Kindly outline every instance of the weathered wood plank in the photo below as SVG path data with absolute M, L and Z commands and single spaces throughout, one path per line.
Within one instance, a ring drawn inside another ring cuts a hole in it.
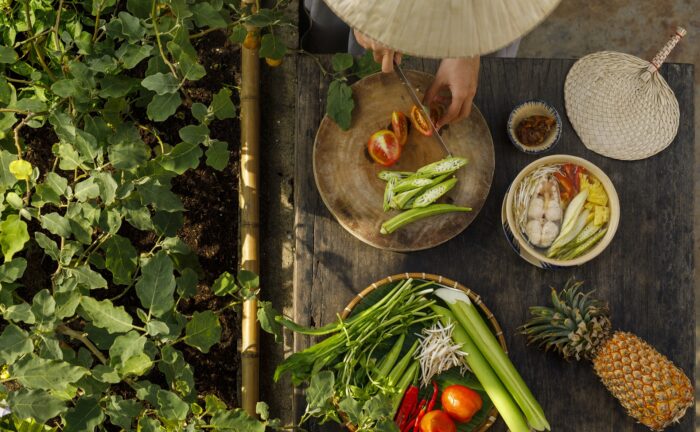
M 693 218 L 694 135 L 693 126 L 693 69 L 691 65 L 665 65 L 661 71 L 676 93 L 681 109 L 681 124 L 677 138 L 667 150 L 656 156 L 639 162 L 621 162 L 599 156 L 583 147 L 564 114 L 563 81 L 574 60 L 483 59 L 476 101 L 492 132 L 496 154 L 496 168 L 491 192 L 479 216 L 465 232 L 449 242 L 431 250 L 405 254 L 377 250 L 356 240 L 332 218 L 319 198 L 310 167 L 314 132 L 320 121 L 325 101 L 325 89 L 311 60 L 302 59 L 299 66 L 300 78 L 295 193 L 297 221 L 297 243 L 295 281 L 295 319 L 303 323 L 326 324 L 360 289 L 387 275 L 409 271 L 437 273 L 457 280 L 480 294 L 504 328 L 512 359 L 544 407 L 554 431 L 646 431 L 631 420 L 597 380 L 589 365 L 569 363 L 527 345 L 516 329 L 527 319 L 527 306 L 547 303 L 550 285 L 561 286 L 571 275 L 581 278 L 611 305 L 614 327 L 639 334 L 692 376 L 694 363 Z M 519 102 L 535 98 L 546 100 L 561 113 L 564 124 L 562 139 L 553 152 L 577 155 L 592 161 L 608 174 L 618 190 L 622 210 L 620 226 L 611 246 L 600 257 L 578 269 L 546 271 L 532 267 L 514 254 L 503 236 L 500 218 L 501 203 L 507 187 L 518 171 L 537 157 L 518 152 L 508 140 L 504 127 L 511 109 Z M 695 425 L 692 411 L 670 431 L 692 431 Z M 406 65 L 434 72 L 435 62 L 410 59 Z M 302 349 L 309 341 L 299 339 L 295 349 Z M 503 431 L 506 426 L 500 421 L 492 430 Z

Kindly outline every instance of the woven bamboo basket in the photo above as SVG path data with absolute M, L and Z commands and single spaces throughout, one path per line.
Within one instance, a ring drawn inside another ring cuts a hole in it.
M 461 290 L 467 294 L 474 304 L 478 306 L 490 325 L 501 346 L 506 354 L 508 353 L 503 332 L 493 313 L 489 309 L 482 301 L 479 295 L 478 295 L 468 288 L 453 280 L 442 276 L 426 273 L 402 273 L 384 278 L 371 284 L 354 297 L 344 309 L 341 315 L 342 319 L 349 317 L 355 307 L 366 297 L 371 293 L 387 284 L 409 279 L 418 279 L 433 282 L 448 288 L 453 288 Z M 473 430 L 473 432 L 483 432 L 489 429 L 497 419 L 498 413 L 496 408 L 492 407 L 483 423 Z M 351 432 L 355 432 L 356 426 L 349 422 L 346 415 L 339 411 L 341 418 L 344 422 L 344 426 Z

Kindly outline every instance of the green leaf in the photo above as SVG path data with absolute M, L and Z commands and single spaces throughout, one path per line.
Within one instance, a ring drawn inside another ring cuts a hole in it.
M 342 72 L 352 67 L 353 63 L 353 56 L 347 53 L 335 53 L 332 58 L 331 61 L 333 69 L 337 72 Z
M 10 373 L 13 379 L 17 380 L 21 384 L 26 387 L 34 389 L 53 390 L 60 391 L 65 390 L 69 384 L 74 383 L 84 376 L 88 371 L 84 368 L 72 365 L 64 361 L 56 360 L 46 360 L 33 355 L 29 355 L 20 359 L 10 366 Z
M 65 318 L 72 317 L 80 303 L 80 294 L 78 290 L 73 290 L 66 292 L 58 292 L 54 294 L 56 305 L 56 317 L 60 319 Z
M 186 298 L 193 297 L 196 293 L 197 284 L 199 280 L 197 274 L 192 268 L 186 268 L 181 272 L 181 276 L 176 280 L 177 286 L 177 293 Z
M 256 273 L 246 270 L 240 270 L 237 274 L 237 279 L 240 286 L 245 289 L 251 292 L 256 291 L 259 287 L 259 277 Z
M 93 377 L 99 381 L 104 383 L 111 384 L 116 384 L 120 382 L 121 378 L 114 368 L 103 364 L 99 364 L 93 368 L 91 372 Z
M 0 364 L 13 364 L 17 358 L 25 354 L 31 353 L 33 350 L 33 343 L 26 332 L 13 324 L 8 324 L 0 335 Z
M 135 43 L 141 41 L 146 33 L 146 29 L 142 26 L 140 20 L 127 12 L 121 11 L 118 15 L 118 20 L 120 21 L 122 34 L 126 37 L 130 43 Z
M 16 322 L 23 322 L 29 324 L 34 324 L 36 321 L 34 316 L 31 310 L 31 306 L 26 303 L 21 303 L 8 307 L 5 311 L 3 317 L 8 320 Z
M 140 62 L 149 57 L 150 57 L 154 47 L 150 45 L 134 45 L 125 43 L 115 52 L 124 69 L 131 69 L 137 66 Z
M 129 285 L 136 270 L 137 266 L 137 260 L 138 256 L 136 250 L 127 238 L 115 235 L 106 241 L 103 247 L 105 251 L 105 264 L 108 270 L 112 273 L 114 283 L 120 285 Z
M 160 235 L 168 237 L 177 235 L 177 231 L 184 225 L 184 217 L 182 212 L 174 212 L 156 211 L 152 219 L 156 232 Z
M 141 81 L 141 85 L 159 95 L 163 95 L 177 92 L 179 89 L 179 81 L 171 74 L 159 73 L 147 76 Z
M 16 179 L 21 180 L 29 180 L 32 174 L 32 167 L 31 163 L 25 160 L 15 160 L 10 163 L 9 168 L 10 172 L 14 175 Z
M 169 153 L 164 155 L 159 161 L 160 166 L 169 171 L 175 172 L 176 174 L 180 175 L 189 169 L 193 169 L 200 165 L 199 163 L 202 152 L 198 143 L 183 142 L 175 146 Z
M 341 410 L 347 415 L 349 420 L 354 424 L 358 424 L 362 417 L 362 403 L 356 400 L 351 397 L 346 397 L 340 401 L 338 405 Z
M 170 330 L 166 323 L 156 320 L 150 320 L 145 326 L 146 332 L 151 336 L 155 337 L 161 335 L 167 335 Z
M 65 418 L 65 425 L 62 432 L 92 432 L 104 421 L 105 415 L 97 399 L 84 397 L 77 400 L 75 406 L 66 411 Z
M 0 63 L 10 64 L 14 63 L 18 60 L 18 56 L 14 49 L 10 47 L 0 45 Z
M 352 111 L 354 108 L 354 102 L 352 96 L 352 90 L 346 83 L 339 80 L 334 80 L 330 85 L 328 93 L 328 97 L 326 111 L 330 118 L 336 122 L 341 129 L 346 130 L 350 129 Z
M 142 266 L 141 276 L 135 286 L 137 294 L 144 308 L 154 315 L 160 317 L 173 308 L 174 304 L 174 300 L 173 296 L 176 286 L 172 261 L 164 251 L 159 251 Z
M 185 79 L 192 81 L 195 81 L 200 79 L 206 75 L 206 71 L 202 65 L 198 63 L 195 57 L 187 52 L 183 47 L 172 41 L 167 43 L 167 47 L 177 61 L 180 70 Z
M 61 237 L 66 238 L 70 237 L 71 233 L 70 225 L 68 220 L 62 216 L 55 212 L 54 212 L 41 216 L 41 223 L 43 228 L 47 230 L 53 234 Z
M 171 93 L 160 95 L 156 94 L 148 105 L 147 108 L 147 115 L 150 120 L 160 122 L 166 120 L 176 112 L 182 102 L 179 93 Z
M 192 319 L 186 324 L 185 343 L 200 350 L 202 353 L 208 353 L 211 347 L 219 342 L 221 335 L 221 327 L 219 321 L 218 316 L 211 311 L 208 310 L 203 312 L 194 312 Z
M 132 141 L 124 142 L 110 146 L 109 149 L 109 157 L 114 167 L 118 169 L 129 170 L 137 167 L 145 163 L 149 159 L 150 151 L 148 148 L 141 140 L 137 141 Z
M 211 111 L 217 119 L 222 120 L 236 117 L 236 109 L 231 99 L 232 92 L 227 88 L 223 88 L 214 95 L 210 107 Z
M 65 406 L 64 402 L 41 390 L 31 390 L 23 388 L 9 393 L 7 400 L 10 408 L 14 415 L 18 418 L 32 418 L 41 424 L 65 411 Z
M 174 348 L 170 345 L 166 345 L 161 350 L 161 360 L 158 365 L 159 370 L 164 374 L 169 385 L 174 388 L 183 396 L 187 398 L 194 390 L 194 375 L 191 367 L 187 363 L 182 353 Z
M 193 117 L 199 121 L 204 123 L 206 119 L 208 114 L 208 110 L 207 106 L 201 103 L 197 102 L 192 104 L 191 110 Z
M 265 331 L 273 335 L 276 343 L 282 342 L 282 327 L 275 319 L 276 316 L 280 315 L 273 307 L 270 301 L 258 301 L 258 308 L 257 317 L 261 327 Z
M 259 57 L 261 58 L 282 59 L 287 51 L 287 47 L 280 38 L 272 34 L 269 33 L 262 36 L 260 48 L 259 53 Z
M 89 265 L 83 265 L 78 267 L 66 269 L 67 273 L 76 279 L 78 285 L 82 286 L 90 290 L 94 289 L 107 288 L 107 281 L 97 272 L 91 269 Z
M 160 410 L 160 414 L 167 419 L 181 421 L 185 419 L 189 411 L 189 405 L 183 401 L 174 393 L 160 389 L 157 393 L 158 406 Z
M 181 200 L 176 194 L 172 192 L 168 186 L 159 184 L 155 181 L 149 181 L 140 185 L 138 190 L 141 195 L 143 204 L 146 205 L 151 204 L 155 209 L 172 212 L 181 211 L 185 210 Z
M 256 403 L 256 414 L 260 416 L 261 420 L 266 421 L 270 418 L 269 411 L 269 406 L 264 402 L 260 401 Z
M 51 90 L 57 95 L 63 98 L 67 98 L 74 97 L 82 93 L 84 91 L 80 86 L 80 81 L 76 79 L 64 79 L 56 81 L 51 87 Z
M 118 185 L 111 173 L 105 172 L 99 172 L 95 177 L 95 182 L 99 188 L 99 196 L 105 205 L 111 205 L 115 200 L 116 196 L 116 192 Z
M 121 335 L 116 338 L 109 350 L 110 358 L 110 365 L 123 376 L 130 375 L 141 375 L 147 371 L 152 365 L 152 359 L 144 352 L 147 339 L 134 331 L 130 331 L 124 335 Z
M 108 403 L 105 411 L 109 418 L 111 423 L 125 430 L 131 430 L 134 419 L 136 419 L 143 409 L 143 404 L 138 401 L 131 399 L 125 399 L 120 396 L 111 395 L 108 400 Z
M 33 299 L 31 310 L 37 320 L 38 325 L 53 322 L 54 318 L 56 304 L 54 299 L 48 289 L 43 289 L 36 294 Z
M 133 327 L 132 322 L 132 318 L 125 310 L 123 306 L 115 307 L 109 299 L 100 301 L 90 297 L 82 296 L 80 304 L 84 317 L 89 320 L 97 327 L 105 329 L 110 333 L 124 333 L 130 331 Z
M 307 405 L 306 412 L 325 413 L 334 412 L 334 408 L 332 404 L 332 399 L 334 395 L 335 376 L 332 371 L 326 370 L 312 375 L 309 385 L 306 391 L 306 395 Z
M 119 98 L 127 95 L 138 88 L 139 81 L 130 77 L 119 75 L 108 75 L 100 80 L 100 90 L 98 95 L 103 98 Z
M 228 295 L 233 294 L 239 290 L 238 286 L 236 285 L 236 281 L 233 275 L 226 271 L 225 271 L 216 279 L 211 288 L 213 293 L 218 296 L 224 296 Z
M 230 38 L 231 42 L 238 44 L 242 43 L 247 35 L 247 30 L 245 26 L 241 24 L 238 24 L 231 29 Z
M 0 150 L 0 191 L 4 191 L 5 189 L 9 188 L 14 185 L 17 181 L 16 177 L 10 172 L 9 166 L 13 161 L 18 160 L 16 156 L 5 150 Z
M 230 154 L 228 147 L 228 143 L 224 141 L 216 140 L 212 140 L 206 152 L 206 164 L 217 170 L 221 171 L 229 164 Z
M 188 143 L 195 144 L 199 144 L 203 143 L 208 136 L 210 132 L 209 128 L 205 125 L 188 125 L 179 130 L 178 134 L 182 140 Z
M 89 178 L 75 185 L 75 190 L 74 194 L 75 198 L 82 202 L 92 199 L 96 198 L 100 195 L 100 191 L 99 186 L 95 181 L 95 177 L 89 177 Z
M 266 427 L 265 423 L 258 420 L 250 416 L 244 411 L 240 409 L 229 411 L 220 411 L 213 415 L 211 419 L 210 424 L 218 430 L 229 432 L 265 432 Z
M 5 262 L 12 260 L 13 255 L 23 249 L 26 242 L 30 240 L 26 223 L 20 219 L 19 215 L 11 214 L 4 221 L 0 222 L 0 246 L 4 255 Z
M 19 257 L 0 265 L 0 282 L 9 283 L 21 278 L 25 271 L 27 266 L 27 261 L 23 258 Z
M 355 68 L 353 72 L 361 78 L 365 77 L 372 74 L 377 73 L 381 71 L 381 65 L 374 61 L 374 57 L 371 50 L 366 50 L 363 56 L 357 59 Z
M 224 16 L 208 2 L 201 2 L 193 4 L 190 8 L 193 14 L 194 21 L 198 27 L 221 28 L 225 28 L 228 23 Z
M 279 11 L 265 8 L 261 8 L 255 13 L 244 18 L 244 21 L 248 24 L 255 27 L 268 27 L 277 24 L 284 19 L 284 15 L 282 11 Z

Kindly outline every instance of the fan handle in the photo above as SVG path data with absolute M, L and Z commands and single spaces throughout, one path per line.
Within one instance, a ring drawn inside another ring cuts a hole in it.
M 667 57 L 681 39 L 681 38 L 685 36 L 687 32 L 684 28 L 680 26 L 676 28 L 676 32 L 671 38 L 664 46 L 654 57 L 651 61 L 647 69 L 648 72 L 652 74 L 658 72 L 662 64 L 663 64 Z

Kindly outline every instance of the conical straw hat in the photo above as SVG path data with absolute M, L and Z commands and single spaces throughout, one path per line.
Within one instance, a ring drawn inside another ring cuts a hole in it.
M 346 23 L 368 36 L 400 52 L 416 56 L 432 58 L 469 57 L 493 52 L 504 47 L 534 28 L 556 7 L 560 0 L 323 0 Z
M 585 146 L 595 152 L 608 157 L 621 160 L 636 160 L 653 156 L 667 147 L 675 138 L 679 124 L 679 106 L 675 95 L 658 71 L 667 56 L 686 32 L 683 28 L 678 28 L 676 33 L 651 62 L 623 53 L 606 51 L 590 54 L 577 61 L 568 73 L 565 85 L 565 102 L 567 114 L 574 128 Z

